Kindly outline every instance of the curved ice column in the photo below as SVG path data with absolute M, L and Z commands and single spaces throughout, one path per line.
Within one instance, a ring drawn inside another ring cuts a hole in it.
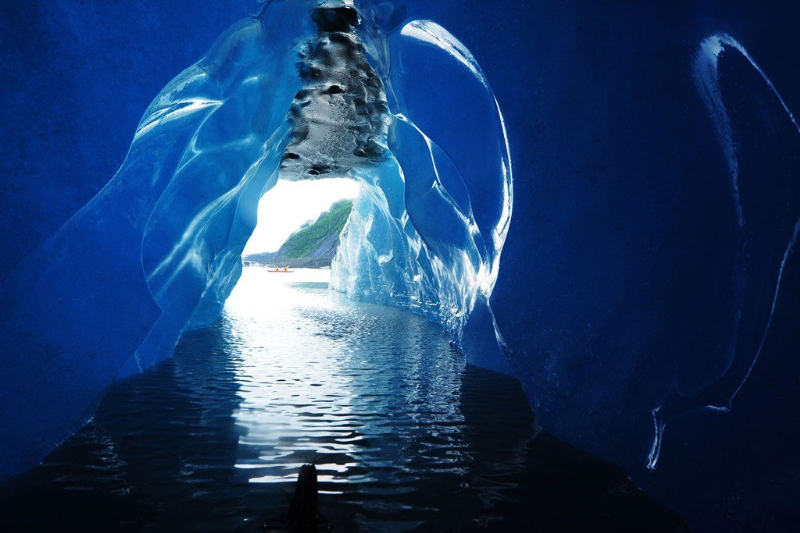
M 332 286 L 353 298 L 406 307 L 439 321 L 447 330 L 456 335 L 460 333 L 474 305 L 481 274 L 487 267 L 486 254 L 469 207 L 468 197 L 459 176 L 445 155 L 415 128 L 402 120 L 397 120 L 394 150 L 388 162 L 373 171 L 353 173 L 365 183 L 341 238 L 339 250 L 332 264 Z M 461 208 L 448 191 L 446 183 L 466 201 L 465 208 Z M 401 169 L 399 159 L 405 163 Z
M 385 161 L 376 167 L 364 166 L 352 170 L 351 174 L 367 185 L 355 205 L 332 266 L 332 286 L 354 298 L 407 307 L 437 320 L 460 341 L 471 363 L 510 373 L 506 356 L 500 350 L 489 300 L 497 275 L 500 257 L 511 215 L 511 171 L 509 149 L 501 112 L 487 81 L 473 56 L 454 36 L 432 21 L 412 20 L 387 37 L 367 22 L 359 30 L 374 70 L 382 82 L 389 111 Z M 481 342 L 487 335 L 491 342 Z
M 438 309 L 438 318 L 452 333 L 460 334 L 475 303 L 475 299 L 481 288 L 481 281 L 489 268 L 488 255 L 473 216 L 469 195 L 459 174 L 452 162 L 436 145 L 405 117 L 400 115 L 394 123 L 394 139 L 392 149 L 400 164 L 405 184 L 404 198 L 409 224 L 419 236 L 419 254 L 421 258 L 423 287 L 430 287 L 429 292 L 423 296 L 426 301 L 435 303 Z
M 510 223 L 512 181 L 509 148 L 502 115 L 487 81 L 473 56 L 454 36 L 432 21 L 414 20 L 387 37 L 367 26 L 363 31 L 373 64 L 384 85 L 391 117 L 387 143 L 392 157 L 376 170 L 361 172 L 361 180 L 376 185 L 357 201 L 333 264 L 332 285 L 352 297 L 405 306 L 439 321 L 460 343 L 471 363 L 510 374 L 507 358 L 501 350 L 489 300 L 498 272 L 500 255 Z
M 512 208 L 512 176 L 509 143 L 502 112 L 487 80 L 476 60 L 463 44 L 445 29 L 432 21 L 418 20 L 408 23 L 389 39 L 391 59 L 389 102 L 390 108 L 395 109 L 446 154 L 456 169 L 468 194 L 477 227 L 483 237 L 490 266 L 481 290 L 489 295 L 497 277 L 500 256 L 510 224 Z
M 487 79 L 475 58 L 463 44 L 442 26 L 427 20 L 416 20 L 407 23 L 389 37 L 384 54 L 390 58 L 387 87 L 390 107 L 398 117 L 390 144 L 406 174 L 409 185 L 406 196 L 409 215 L 425 241 L 445 261 L 440 270 L 452 272 L 454 283 L 443 286 L 442 294 L 467 301 L 458 331 L 463 349 L 471 363 L 509 374 L 508 351 L 494 321 L 490 299 L 499 272 L 500 258 L 511 220 L 513 197 L 512 169 L 508 137 L 502 113 Z
M 294 66 L 301 39 L 309 32 L 303 7 L 291 2 L 275 2 L 259 17 L 240 22 L 223 35 L 205 58 L 179 75 L 162 91 L 144 115 L 123 166 L 106 187 L 13 272 L 0 289 L 3 381 L 0 391 L 0 475 L 9 475 L 34 465 L 57 444 L 85 422 L 102 393 L 126 360 L 137 354 L 127 366 L 127 373 L 171 354 L 177 337 L 193 313 L 198 323 L 209 320 L 236 280 L 238 257 L 254 225 L 257 201 L 275 175 L 287 136 L 285 113 L 298 86 Z
M 727 412 L 753 370 L 764 347 L 780 292 L 785 265 L 796 244 L 800 230 L 800 173 L 795 159 L 800 151 L 800 126 L 770 80 L 741 44 L 727 34 L 714 34 L 702 41 L 693 61 L 694 82 L 707 110 L 726 161 L 730 179 L 730 198 L 734 205 L 740 249 L 731 270 L 732 288 L 729 306 L 730 326 L 716 352 L 708 355 L 709 368 L 698 375 L 712 377 L 708 382 L 673 389 L 664 403 L 653 410 L 655 435 L 648 466 L 653 469 L 658 461 L 664 432 L 670 421 L 691 410 L 698 409 Z
M 217 318 L 221 306 L 238 278 L 241 252 L 255 226 L 257 204 L 266 187 L 274 185 L 283 151 L 288 143 L 289 128 L 285 123 L 286 111 L 300 83 L 294 72 L 298 42 L 281 46 L 267 35 L 260 20 L 256 19 L 231 30 L 221 51 L 215 50 L 197 66 L 191 68 L 171 83 L 180 89 L 167 91 L 159 97 L 168 99 L 193 97 L 196 91 L 219 90 L 221 103 L 194 134 L 191 143 L 184 147 L 181 162 L 171 181 L 151 213 L 142 242 L 142 263 L 149 287 L 164 312 L 134 357 L 139 368 L 145 368 L 170 356 L 180 334 L 194 313 L 193 326 L 204 325 Z M 183 82 L 201 64 L 219 64 L 225 70 L 224 77 L 196 88 Z

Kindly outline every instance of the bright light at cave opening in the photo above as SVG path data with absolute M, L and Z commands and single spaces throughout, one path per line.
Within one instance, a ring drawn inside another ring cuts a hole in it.
M 337 201 L 356 198 L 360 185 L 352 179 L 321 179 L 319 180 L 297 181 L 279 180 L 276 185 L 263 196 L 258 207 L 258 223 L 243 252 L 243 256 L 256 253 L 277 251 L 290 235 L 297 230 L 306 222 L 317 218 Z
M 359 191 L 359 183 L 351 179 L 339 178 L 301 181 L 278 180 L 277 184 L 263 195 L 259 203 L 257 225 L 243 252 L 243 257 L 254 254 L 278 251 L 291 235 L 307 222 L 316 220 L 335 203 L 342 200 L 355 198 Z M 289 316 L 297 312 L 298 306 L 312 307 L 331 304 L 326 300 L 293 288 L 297 282 L 327 285 L 330 278 L 330 268 L 307 268 L 291 269 L 295 273 L 289 277 L 271 274 L 267 268 L 246 268 L 225 304 L 226 313 L 235 330 L 242 329 L 243 324 L 260 323 L 258 317 L 265 316 Z M 267 336 L 264 343 L 275 342 Z M 270 328 L 261 327 L 261 335 Z
M 278 331 L 287 320 L 262 322 L 262 317 L 280 316 L 284 318 L 294 316 L 300 307 L 315 307 L 332 305 L 330 301 L 316 294 L 297 290 L 295 286 L 298 282 L 320 286 L 327 286 L 330 279 L 330 268 L 293 268 L 291 276 L 274 275 L 268 268 L 245 268 L 238 282 L 225 303 L 226 314 L 234 333 L 248 332 L 250 339 L 263 339 L 264 345 L 276 342 L 276 338 L 293 339 L 294 324 L 286 331 Z M 264 252 L 277 252 L 292 234 L 307 222 L 315 220 L 340 200 L 353 199 L 358 196 L 359 184 L 355 180 L 343 178 L 300 181 L 281 180 L 262 197 L 258 205 L 258 223 L 243 252 L 243 257 Z

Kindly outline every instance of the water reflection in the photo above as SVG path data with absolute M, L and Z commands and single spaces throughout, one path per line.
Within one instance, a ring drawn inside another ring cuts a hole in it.
M 259 524 L 286 510 L 300 464 L 313 461 L 319 470 L 322 509 L 340 531 L 369 531 L 507 529 L 624 528 L 672 531 L 682 526 L 675 516 L 636 489 L 623 472 L 538 431 L 519 385 L 508 377 L 468 367 L 436 325 L 397 309 L 355 303 L 326 290 L 327 271 L 281 274 L 248 267 L 228 303 L 222 320 L 211 328 L 185 333 L 173 358 L 144 374 L 112 385 L 94 420 L 33 471 L 4 484 L 0 493 L 3 531 L 46 526 L 101 530 L 257 531 Z

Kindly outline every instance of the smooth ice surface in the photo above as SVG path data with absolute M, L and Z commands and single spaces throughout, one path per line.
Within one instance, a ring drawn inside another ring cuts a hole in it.
M 469 361 L 489 367 L 505 362 L 521 382 L 540 423 L 564 439 L 628 467 L 634 480 L 706 526 L 719 517 L 773 531 L 797 510 L 798 385 L 798 267 L 794 246 L 798 208 L 798 132 L 791 115 L 800 109 L 796 30 L 800 17 L 794 2 L 591 3 L 573 0 L 555 3 L 408 0 L 395 2 L 354 2 L 363 19 L 355 32 L 374 76 L 358 77 L 365 84 L 380 81 L 358 105 L 355 93 L 315 84 L 312 93 L 346 104 L 349 173 L 367 145 L 371 169 L 358 177 L 366 187 L 344 239 L 336 285 L 353 296 L 409 306 L 458 330 Z M 128 373 L 170 354 L 180 330 L 213 321 L 238 274 L 236 251 L 249 230 L 258 196 L 277 176 L 254 175 L 238 187 L 265 136 L 277 152 L 296 139 L 298 120 L 285 121 L 305 84 L 297 69 L 298 54 L 321 35 L 304 2 L 269 2 L 263 15 L 235 27 L 205 60 L 213 76 L 166 89 L 142 121 L 143 128 L 118 176 L 95 198 L 118 164 L 144 102 L 187 64 L 207 53 L 207 39 L 231 20 L 231 1 L 169 9 L 149 2 L 146 12 L 113 2 L 30 2 L 17 19 L 0 17 L 2 50 L 14 82 L 3 85 L 3 210 L 2 363 L 3 473 L 27 467 L 87 418 L 102 390 L 129 356 Z M 251 24 L 265 29 L 263 48 L 245 35 Z M 358 112 L 371 107 L 381 120 L 359 123 Z M 149 168 L 136 156 L 153 154 Z M 85 13 L 95 5 L 97 22 Z

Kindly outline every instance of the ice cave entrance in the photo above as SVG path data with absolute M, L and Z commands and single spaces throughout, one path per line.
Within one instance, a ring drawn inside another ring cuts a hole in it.
M 172 357 L 181 335 L 216 325 L 242 273 L 241 256 L 256 226 L 258 204 L 263 195 L 277 197 L 281 180 L 308 182 L 296 186 L 323 191 L 322 179 L 346 176 L 359 182 L 359 190 L 332 261 L 330 288 L 360 303 L 412 311 L 440 325 L 473 365 L 512 374 L 490 302 L 511 217 L 513 192 L 509 144 L 500 107 L 476 59 L 450 32 L 432 21 L 413 20 L 391 35 L 371 30 L 369 13 L 360 15 L 349 3 L 270 2 L 262 14 L 232 26 L 203 58 L 167 84 L 144 113 L 124 163 L 112 180 L 5 281 L 0 296 L 11 306 L 1 334 L 12 351 L 6 359 L 22 363 L 4 369 L 10 387 L 4 392 L 6 457 L 0 459 L 0 476 L 27 470 L 86 422 L 110 382 L 139 374 Z M 282 204 L 297 209 L 309 202 L 305 199 Z M 40 420 L 37 432 L 30 434 L 30 419 Z
M 300 347 L 292 344 L 296 326 L 303 322 L 301 309 L 307 308 L 310 304 L 306 289 L 313 289 L 315 303 L 324 302 L 323 292 L 329 289 L 332 260 L 338 248 L 339 238 L 350 216 L 353 203 L 361 188 L 355 180 L 344 178 L 323 178 L 325 179 L 295 181 L 282 178 L 260 198 L 257 211 L 257 224 L 242 252 L 242 273 L 225 303 L 224 318 L 232 323 L 247 324 L 244 328 L 249 332 L 244 338 L 257 351 L 267 330 L 271 333 L 263 340 L 264 344 L 277 341 L 273 336 L 282 337 L 277 342 L 295 357 Z
M 331 253 L 335 253 L 340 231 L 335 231 L 341 221 L 339 215 L 335 225 L 328 224 L 310 235 L 297 232 L 303 229 L 311 229 L 316 222 L 326 223 L 319 218 L 328 212 L 336 204 L 351 205 L 358 194 L 359 186 L 354 180 L 345 178 L 331 178 L 311 181 L 299 181 L 279 180 L 274 187 L 265 193 L 259 202 L 256 226 L 242 253 L 244 263 L 249 266 L 304 266 L 315 268 L 330 266 Z M 295 234 L 300 240 L 293 250 L 287 251 L 288 256 L 280 254 L 281 248 Z M 334 245 L 323 250 L 317 250 L 318 246 L 327 244 L 325 240 L 334 240 Z

